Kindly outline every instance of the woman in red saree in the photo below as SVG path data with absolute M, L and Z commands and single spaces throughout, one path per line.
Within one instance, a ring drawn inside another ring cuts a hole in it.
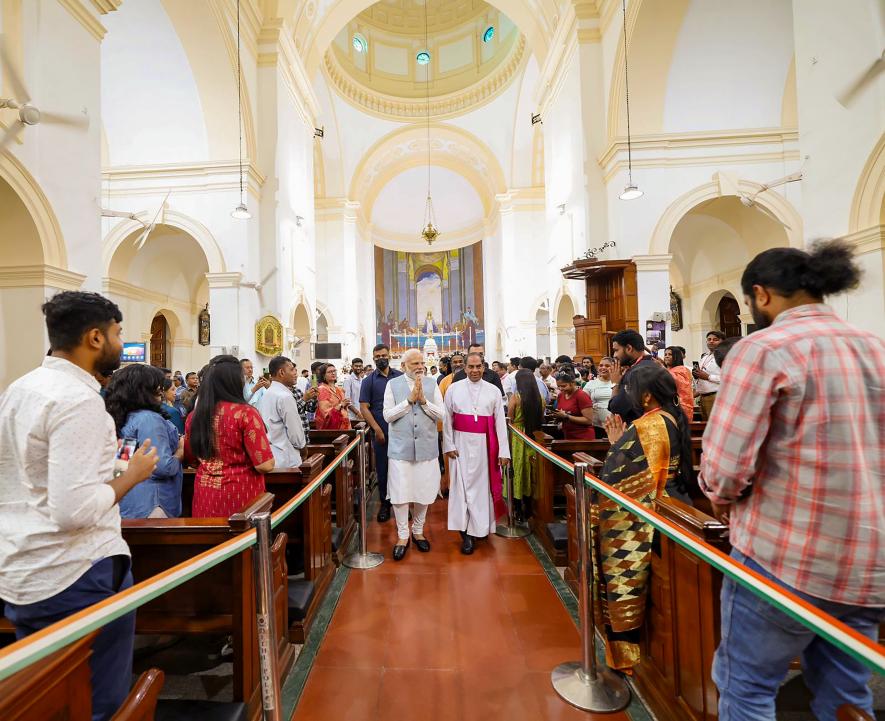
M 694 397 L 691 371 L 684 364 L 684 358 L 681 348 L 672 346 L 665 349 L 664 360 L 664 365 L 675 380 L 680 404 L 688 422 L 692 422 L 694 410 Z
M 315 425 L 318 430 L 349 430 L 351 426 L 348 410 L 352 403 L 346 398 L 343 389 L 337 387 L 337 371 L 331 363 L 318 368 L 317 373 L 319 382 L 318 389 L 318 404 L 315 419 Z
M 239 510 L 255 496 L 265 491 L 264 474 L 274 469 L 274 460 L 262 418 L 257 410 L 243 399 L 243 374 L 238 358 L 226 355 L 213 358 L 202 380 L 194 411 L 189 415 L 186 423 L 185 456 L 191 463 L 199 462 L 195 479 L 192 512 L 193 517 L 227 517 Z

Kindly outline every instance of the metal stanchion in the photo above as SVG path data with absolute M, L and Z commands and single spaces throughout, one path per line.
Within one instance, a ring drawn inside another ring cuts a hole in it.
M 588 579 L 590 564 L 589 544 L 593 544 L 593 530 L 588 517 L 588 494 L 585 488 L 586 463 L 576 463 L 574 467 L 574 478 L 577 518 L 577 541 L 580 552 L 578 575 L 580 624 L 582 644 L 582 662 L 567 662 L 556 667 L 551 674 L 551 681 L 558 694 L 569 703 L 581 709 L 596 712 L 613 712 L 626 708 L 630 699 L 630 692 L 625 681 L 606 666 L 597 668 L 593 612 L 595 576 L 591 571 Z
M 517 524 L 514 518 L 513 511 L 513 500 L 514 486 L 512 462 L 509 466 L 504 467 L 503 472 L 507 485 L 507 496 L 506 500 L 507 510 L 507 523 L 496 525 L 496 535 L 507 538 L 522 538 L 530 534 L 530 530 L 525 525 Z
M 256 613 L 262 704 L 265 721 L 282 721 L 281 696 L 277 654 L 273 591 L 273 575 L 271 549 L 271 514 L 267 512 L 253 514 L 249 521 L 256 530 L 257 545 L 253 557 L 253 569 L 257 594 Z
M 367 480 L 365 450 L 366 434 L 366 429 L 360 429 L 359 433 L 358 460 L 360 483 L 360 498 L 359 511 L 360 515 L 359 526 L 359 551 L 348 555 L 342 562 L 346 567 L 357 569 L 368 569 L 373 568 L 383 563 L 384 559 L 382 554 L 367 551 L 366 545 L 367 513 Z

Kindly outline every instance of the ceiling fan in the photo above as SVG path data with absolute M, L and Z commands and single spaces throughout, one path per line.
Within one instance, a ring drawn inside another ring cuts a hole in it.
M 16 97 L 12 98 L 0 97 L 0 109 L 8 109 L 16 111 L 18 116 L 7 129 L 5 134 L 0 140 L 0 150 L 4 149 L 8 144 L 18 139 L 20 133 L 24 128 L 41 124 L 48 124 L 68 126 L 86 130 L 89 126 L 89 118 L 86 114 L 85 108 L 82 115 L 69 115 L 43 111 L 30 102 L 30 96 L 25 87 L 20 74 L 13 65 L 6 50 L 4 35 L 0 35 L 0 69 L 5 70 L 12 91 Z
M 164 197 L 150 224 L 146 223 L 134 213 L 123 211 L 118 211 L 106 209 L 101 210 L 102 217 L 122 218 L 132 220 L 141 224 L 144 228 L 144 230 L 135 242 L 136 249 L 141 249 L 156 225 L 164 219 L 166 207 L 166 203 L 171 193 L 170 189 Z
M 738 192 L 739 200 L 745 207 L 757 209 L 770 218 L 788 230 L 791 230 L 790 226 L 785 223 L 767 208 L 756 202 L 757 197 L 771 189 L 794 182 L 801 181 L 803 176 L 802 171 L 796 172 L 778 179 L 763 184 L 754 193 L 749 194 Z
M 259 301 L 262 307 L 264 307 L 263 288 L 277 272 L 277 267 L 273 267 L 264 277 L 264 278 L 257 282 L 253 281 L 241 281 L 239 284 L 240 287 L 255 289 L 257 293 Z
M 838 102 L 846 108 L 860 95 L 862 91 L 876 79 L 885 69 L 885 50 L 883 50 L 880 56 L 852 83 L 843 90 L 837 97 Z

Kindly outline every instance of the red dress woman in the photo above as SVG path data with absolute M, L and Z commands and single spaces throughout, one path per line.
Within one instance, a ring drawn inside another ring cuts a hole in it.
M 337 378 L 337 371 L 333 365 L 329 364 L 318 368 L 318 376 L 320 380 L 318 388 L 318 403 L 315 421 L 316 429 L 321 430 L 350 430 L 351 424 L 347 410 L 351 403 L 346 397 L 343 390 L 336 386 Z
M 232 356 L 219 356 L 213 360 L 202 381 L 194 411 L 188 418 L 186 424 L 185 449 L 186 458 L 200 462 L 195 478 L 192 517 L 227 517 L 240 510 L 255 496 L 265 491 L 264 474 L 274 468 L 274 460 L 262 418 L 257 410 L 244 401 L 242 393 L 243 381 L 239 361 Z

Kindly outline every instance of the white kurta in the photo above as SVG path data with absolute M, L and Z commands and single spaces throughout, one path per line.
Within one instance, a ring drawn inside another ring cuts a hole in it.
M 450 484 L 448 510 L 448 530 L 465 531 L 471 536 L 484 537 L 494 530 L 496 521 L 489 479 L 487 440 L 485 435 L 455 431 L 452 420 L 454 413 L 482 416 L 494 416 L 499 448 L 499 458 L 510 458 L 506 419 L 501 393 L 494 385 L 481 380 L 475 384 L 467 379 L 452 383 L 445 396 L 445 410 L 443 452 L 458 450 L 458 458 L 449 459 Z
M 440 487 L 439 456 L 426 461 L 408 461 L 390 458 L 388 462 L 388 498 L 392 504 L 414 503 L 431 504 L 437 497 Z M 388 383 L 385 390 L 383 412 L 384 418 L 389 424 L 411 412 L 411 405 L 407 399 L 396 405 L 390 384 Z M 445 414 L 442 395 L 435 385 L 433 397 L 427 399 L 427 403 L 420 407 L 433 421 L 442 421 Z M 415 380 L 406 378 L 410 393 L 414 389 Z

